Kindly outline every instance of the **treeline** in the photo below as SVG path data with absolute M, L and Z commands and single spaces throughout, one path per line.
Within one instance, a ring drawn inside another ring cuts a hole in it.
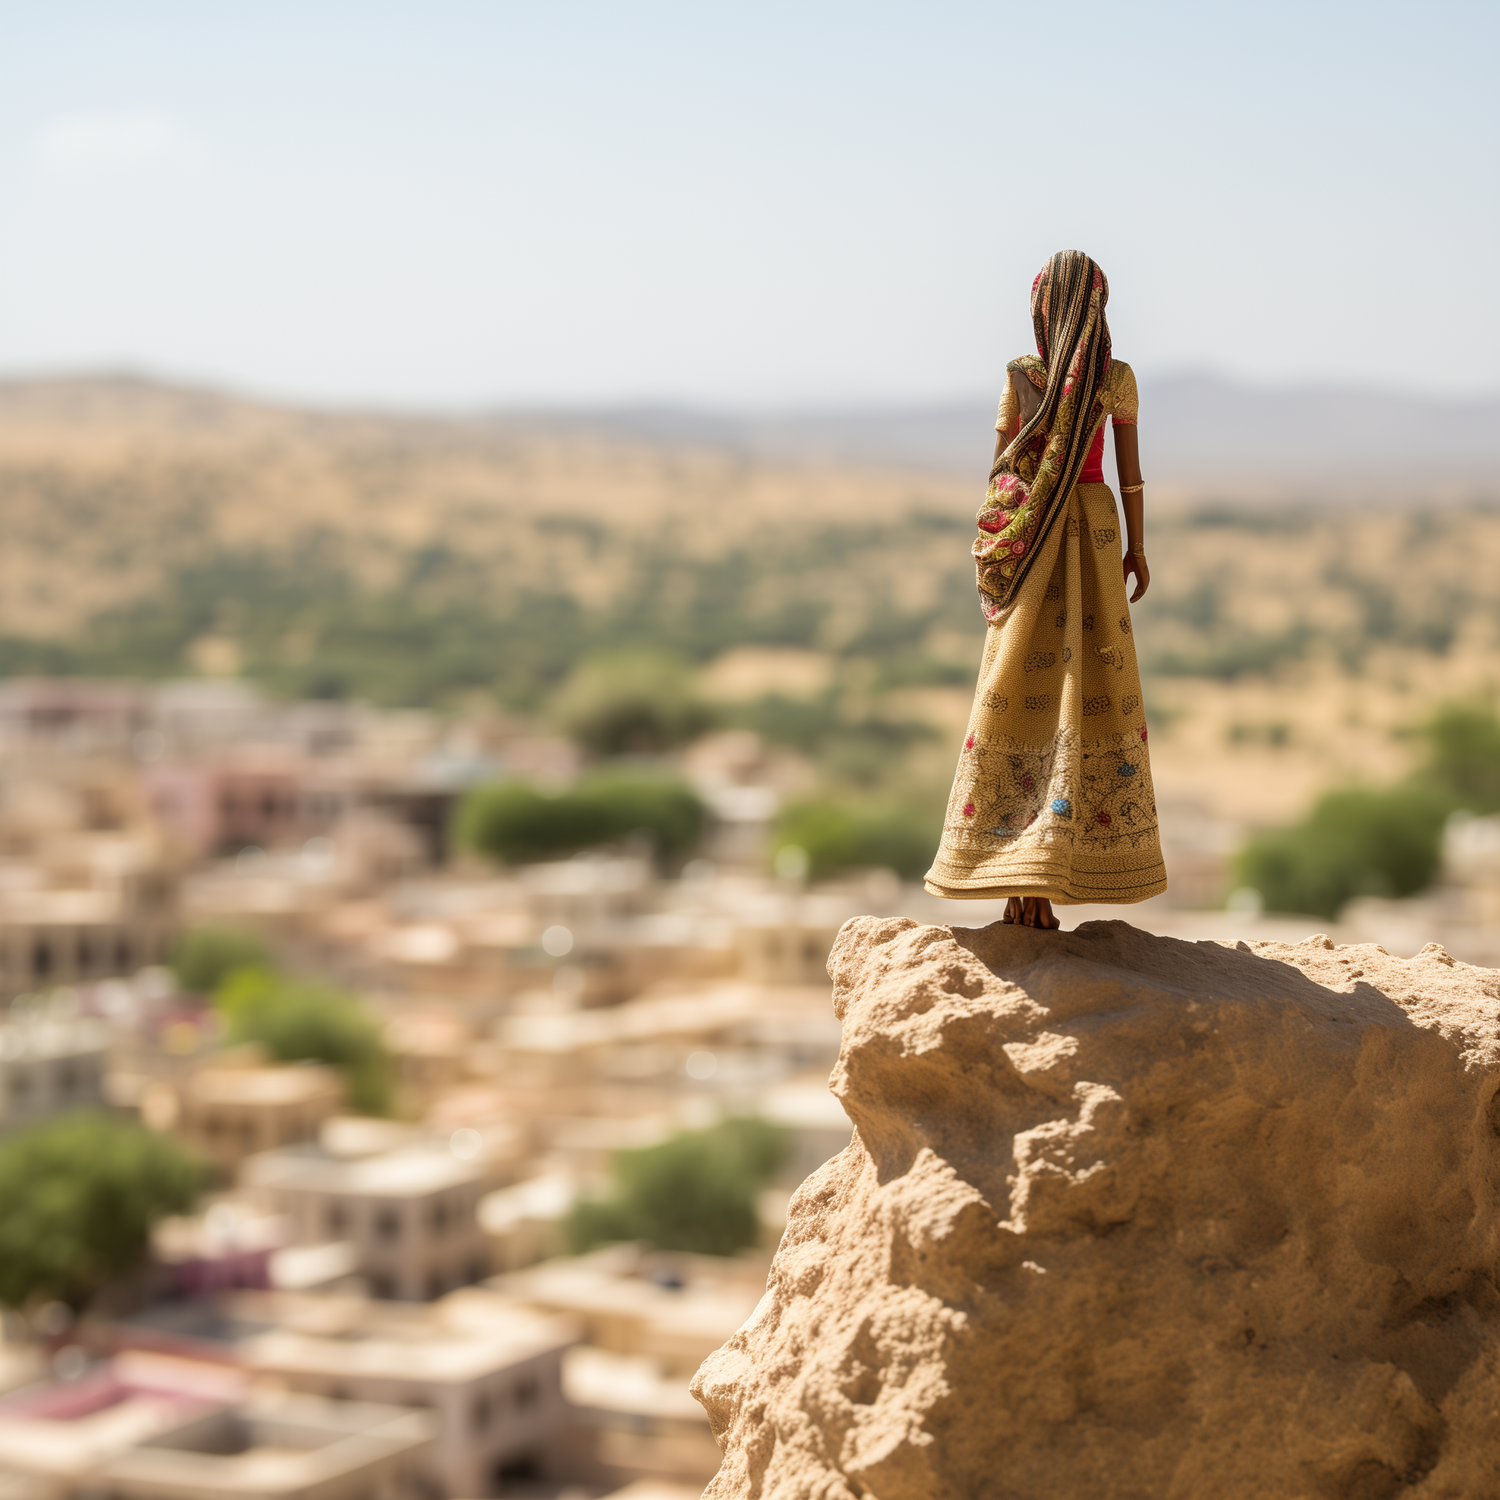
M 292 553 L 224 552 L 172 572 L 160 587 L 133 603 L 99 613 L 71 639 L 0 638 L 0 673 L 164 678 L 189 673 L 192 645 L 208 636 L 233 642 L 242 674 L 283 697 L 356 698 L 388 706 L 440 706 L 477 689 L 522 709 L 536 705 L 588 655 L 629 645 L 699 664 L 736 645 L 773 645 L 832 649 L 837 655 L 892 663 L 892 676 L 901 682 L 949 681 L 953 666 L 927 656 L 921 644 L 935 628 L 982 633 L 968 575 L 967 518 L 950 524 L 915 516 L 907 522 L 864 530 L 838 527 L 737 547 L 715 557 L 683 557 L 670 542 L 616 541 L 612 555 L 583 557 L 597 581 L 553 585 L 516 565 L 501 569 L 448 548 L 426 548 L 398 560 L 388 583 L 362 582 L 331 545 Z M 921 605 L 893 605 L 887 579 L 900 562 L 920 555 L 923 575 L 939 570 Z
M 668 534 L 647 540 L 565 517 L 534 523 L 513 552 L 484 557 L 455 546 L 429 546 L 387 559 L 379 585 L 351 566 L 347 545 L 331 538 L 290 551 L 225 551 L 179 567 L 135 603 L 104 611 L 67 640 L 0 636 L 0 672 L 165 677 L 188 672 L 191 645 L 209 635 L 233 641 L 245 675 L 286 697 L 362 698 L 391 706 L 435 706 L 480 689 L 518 707 L 534 706 L 589 655 L 630 645 L 699 664 L 736 645 L 807 647 L 871 664 L 882 687 L 968 681 L 974 664 L 928 648 L 935 634 L 978 641 L 982 633 L 968 549 L 971 516 L 927 513 L 869 526 L 823 524 L 774 532 L 746 525 L 744 537 L 713 553 Z M 1346 515 L 1248 509 L 1152 519 L 1154 585 L 1136 613 L 1147 674 L 1235 679 L 1322 655 L 1357 673 L 1372 651 L 1391 646 L 1441 656 L 1478 620 L 1500 630 L 1500 600 L 1483 584 L 1491 563 L 1500 567 L 1500 513 L 1479 508 L 1363 518 L 1357 531 Z M 529 536 L 577 561 L 573 567 L 527 565 Z M 818 733 L 814 713 L 780 710 L 782 724 L 801 712 L 800 733 Z
M 1452 816 L 1500 814 L 1500 719 L 1488 708 L 1450 704 L 1420 730 L 1426 753 L 1420 768 L 1404 782 L 1384 787 L 1338 789 L 1321 797 L 1301 823 L 1252 836 L 1240 856 L 1237 869 L 1242 886 L 1257 892 L 1265 906 L 1275 911 L 1336 917 L 1347 901 L 1359 896 L 1404 897 L 1429 888 L 1440 868 L 1444 830 Z
M 1373 654 L 1390 647 L 1431 656 L 1445 656 L 1476 623 L 1492 637 L 1500 633 L 1500 597 L 1486 581 L 1500 564 L 1500 507 L 1478 504 L 1405 511 L 1358 512 L 1314 507 L 1215 507 L 1184 515 L 1148 518 L 1154 576 L 1151 592 L 1133 612 L 1147 674 L 1236 680 L 1316 658 L 1330 659 L 1351 676 L 1363 672 Z

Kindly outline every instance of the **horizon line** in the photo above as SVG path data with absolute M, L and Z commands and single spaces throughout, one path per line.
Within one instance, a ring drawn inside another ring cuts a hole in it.
M 479 420 L 500 417 L 596 418 L 613 416 L 680 415 L 743 421 L 773 421 L 813 417 L 954 412 L 995 401 L 994 393 L 974 391 L 943 395 L 879 396 L 766 400 L 709 398 L 667 393 L 573 397 L 539 395 L 438 400 L 351 396 L 336 397 L 275 391 L 228 378 L 166 373 L 139 364 L 99 365 L 44 368 L 0 368 L 0 389 L 26 386 L 107 384 L 132 385 L 168 392 L 325 414 Z M 1199 384 L 1257 396 L 1299 396 L 1413 400 L 1428 405 L 1481 409 L 1500 402 L 1500 389 L 1479 394 L 1445 394 L 1401 386 L 1330 378 L 1274 381 L 1233 374 L 1206 366 L 1183 365 L 1141 379 L 1144 388 Z

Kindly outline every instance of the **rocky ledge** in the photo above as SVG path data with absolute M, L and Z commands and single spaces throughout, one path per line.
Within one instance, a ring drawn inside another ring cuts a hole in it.
M 798 1190 L 764 1298 L 746 1326 L 704 1364 L 693 1383 L 726 1456 L 705 1500 L 1196 1500 L 1500 1496 L 1500 972 L 1457 964 L 1436 946 L 1404 961 L 1375 946 L 1183 943 L 1104 921 L 1062 935 L 996 925 L 978 931 L 862 917 L 844 926 L 829 962 L 845 1039 L 831 1085 L 857 1126 L 853 1143 Z

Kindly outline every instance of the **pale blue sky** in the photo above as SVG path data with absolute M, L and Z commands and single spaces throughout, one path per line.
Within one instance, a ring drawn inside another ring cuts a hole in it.
M 1261 381 L 1338 381 L 1476 395 L 1498 392 L 1499 10 L 1492 4 L 1030 4 L 654 3 L 325 0 L 0 0 L 0 370 L 12 373 L 123 366 L 298 398 L 418 405 L 673 400 L 710 404 L 936 400 L 994 389 L 1005 359 L 1028 348 L 1027 287 L 1047 253 L 1070 244 L 1091 252 L 1110 274 L 1116 350 L 1146 377 L 1201 366 Z

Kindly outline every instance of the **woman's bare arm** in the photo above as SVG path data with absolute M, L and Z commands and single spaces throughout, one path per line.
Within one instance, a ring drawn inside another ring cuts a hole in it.
M 1129 598 L 1132 603 L 1140 601 L 1149 587 L 1150 575 L 1144 552 L 1144 514 L 1142 480 L 1140 470 L 1137 428 L 1133 423 L 1113 426 L 1116 459 L 1127 532 L 1127 550 L 1123 559 L 1124 577 L 1128 580 L 1133 571 L 1136 576 L 1136 588 Z
M 1014 438 L 1019 431 L 1021 423 L 1018 415 L 1013 416 L 1007 429 L 997 429 L 996 442 L 991 466 L 998 461 L 1005 448 Z

